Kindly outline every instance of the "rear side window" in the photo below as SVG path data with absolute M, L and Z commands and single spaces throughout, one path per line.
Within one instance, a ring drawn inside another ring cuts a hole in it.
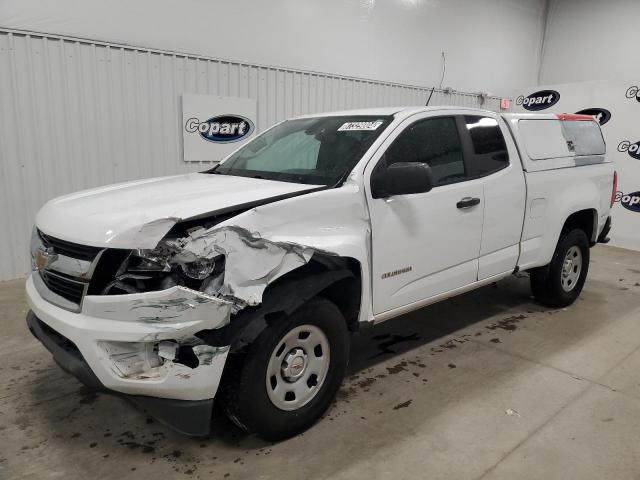
M 562 128 L 565 138 L 570 142 L 576 156 L 595 155 L 604 155 L 606 150 L 604 140 L 598 123 L 594 121 L 570 121 L 561 121 Z
M 386 163 L 386 167 L 399 162 L 413 162 L 426 163 L 431 167 L 435 185 L 441 185 L 466 179 L 466 172 L 461 144 L 455 119 L 454 117 L 437 117 L 417 121 L 405 129 L 396 139 L 385 153 L 382 161 Z
M 526 119 L 518 121 L 518 126 L 527 154 L 533 160 L 543 160 L 573 156 L 563 135 L 561 125 L 559 120 L 547 119 Z
M 502 132 L 496 119 L 482 116 L 469 116 L 464 117 L 466 127 L 470 137 L 472 145 L 473 153 L 470 163 L 474 171 L 473 176 L 484 176 L 500 170 L 509 165 L 509 158 L 505 141 Z
M 593 121 L 571 120 L 537 119 L 523 119 L 518 122 L 518 127 L 528 155 L 533 160 L 543 160 L 579 156 L 596 156 L 605 154 L 605 145 L 599 125 Z

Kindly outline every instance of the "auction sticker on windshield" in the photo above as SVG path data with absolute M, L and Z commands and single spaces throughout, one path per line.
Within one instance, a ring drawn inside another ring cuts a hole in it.
M 350 122 L 345 123 L 338 128 L 338 131 L 354 131 L 371 130 L 375 130 L 383 124 L 383 120 L 378 120 L 374 121 Z

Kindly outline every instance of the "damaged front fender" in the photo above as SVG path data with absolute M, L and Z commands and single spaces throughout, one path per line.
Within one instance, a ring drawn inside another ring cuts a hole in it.
M 267 285 L 283 275 L 308 263 L 316 250 L 299 244 L 270 241 L 239 227 L 233 226 L 195 230 L 185 239 L 180 251 L 174 256 L 173 261 L 182 264 L 187 264 L 204 259 L 211 259 L 223 254 L 225 258 L 224 278 L 220 287 L 215 293 L 226 298 L 232 297 L 238 309 L 248 306 L 254 306 L 262 303 L 262 295 Z

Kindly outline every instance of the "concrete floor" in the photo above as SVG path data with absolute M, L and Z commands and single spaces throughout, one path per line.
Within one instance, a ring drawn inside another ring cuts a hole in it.
M 640 478 L 640 253 L 598 245 L 592 252 L 592 266 L 582 298 L 568 309 L 549 310 L 531 301 L 527 278 L 513 278 L 386 323 L 354 338 L 351 371 L 335 404 L 320 423 L 301 436 L 275 445 L 244 434 L 222 417 L 215 422 L 215 435 L 207 439 L 187 438 L 171 432 L 118 397 L 90 393 L 53 363 L 49 354 L 30 336 L 23 321 L 27 309 L 20 281 L 0 283 L 0 478 L 101 478 L 171 478 L 360 479 L 364 478 L 529 479 L 572 478 L 587 479 Z

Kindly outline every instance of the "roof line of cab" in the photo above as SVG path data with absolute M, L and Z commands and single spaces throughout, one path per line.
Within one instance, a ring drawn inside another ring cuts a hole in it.
M 570 120 L 576 121 L 581 120 L 594 120 L 589 115 L 545 113 L 523 113 L 497 112 L 485 109 L 471 107 L 453 106 L 408 106 L 404 107 L 386 107 L 357 109 L 309 114 L 291 118 L 298 119 L 340 116 L 393 116 L 408 117 L 422 112 L 459 110 L 483 114 L 499 115 L 508 120 L 517 120 L 531 118 L 539 119 Z
M 385 116 L 396 115 L 401 113 L 405 115 L 412 115 L 417 113 L 433 111 L 454 110 L 464 110 L 496 114 L 496 113 L 489 110 L 470 107 L 452 106 L 416 106 L 412 107 L 385 107 L 358 109 L 308 114 L 291 118 L 298 119 L 323 117 L 338 116 L 377 116 L 375 115 Z

